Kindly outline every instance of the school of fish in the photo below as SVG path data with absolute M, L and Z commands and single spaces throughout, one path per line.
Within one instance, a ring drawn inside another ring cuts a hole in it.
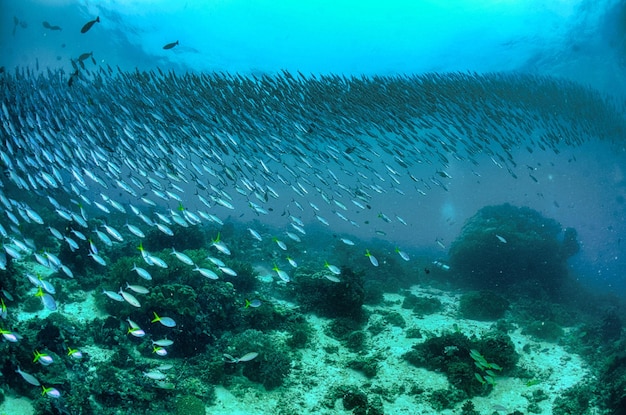
M 362 213 L 370 211 L 379 224 L 371 232 L 385 236 L 385 225 L 393 223 L 407 226 L 418 218 L 397 216 L 388 199 L 426 197 L 430 191 L 445 191 L 453 176 L 447 172 L 451 160 L 476 166 L 485 162 L 493 163 L 514 177 L 533 172 L 515 163 L 513 149 L 562 151 L 563 145 L 576 145 L 592 139 L 617 140 L 626 132 L 624 121 L 612 102 L 593 91 L 566 81 L 532 75 L 459 73 L 379 77 L 307 76 L 285 72 L 271 75 L 201 74 L 125 71 L 108 67 L 83 68 L 69 76 L 62 71 L 35 72 L 20 68 L 0 74 L 0 166 L 0 232 L 3 242 L 0 269 L 6 269 L 7 261 L 33 261 L 71 278 L 81 277 L 51 251 L 42 252 L 22 225 L 26 223 L 42 228 L 73 251 L 88 245 L 89 255 L 99 266 L 108 267 L 106 251 L 116 243 L 133 239 L 140 248 L 132 272 L 150 282 L 150 267 L 167 267 L 169 261 L 180 261 L 211 281 L 220 277 L 215 271 L 197 266 L 186 254 L 173 248 L 169 259 L 152 255 L 140 242 L 151 227 L 171 237 L 178 227 L 221 226 L 227 220 L 245 222 L 253 240 L 272 239 L 282 252 L 305 238 L 312 223 L 341 231 L 341 242 L 353 247 L 348 229 L 363 226 Z M 118 289 L 102 283 L 101 291 L 112 301 L 124 301 L 140 309 L 139 296 L 149 289 L 132 283 Z M 57 310 L 54 284 L 35 275 L 26 275 L 44 306 L 51 311 Z M 286 239 L 264 234 L 249 222 L 271 216 L 284 224 Z M 285 266 L 298 267 L 296 260 L 287 255 L 285 264 L 273 264 L 276 276 L 286 284 L 291 280 Z M 212 254 L 228 256 L 231 248 L 217 235 L 206 249 Z M 340 267 L 321 260 L 319 270 L 328 270 L 329 281 L 341 281 Z M 232 276 L 238 275 L 217 257 L 209 257 L 219 271 Z M 155 353 L 166 356 L 169 339 L 153 340 Z M 174 328 L 175 320 L 155 313 L 152 322 Z M 7 342 L 19 342 L 19 335 L 2 326 L 0 333 Z M 128 334 L 140 337 L 146 333 L 129 319 Z M 380 266 L 374 252 L 363 247 L 361 255 L 367 256 L 372 266 Z M 2 317 L 13 294 L 2 290 Z M 26 382 L 39 386 L 37 379 L 17 368 Z M 257 356 L 252 352 L 230 362 L 244 362 Z M 411 260 L 405 251 L 395 248 L 402 260 Z M 161 373 L 147 372 L 144 376 L 161 380 Z M 49 359 L 38 351 L 35 358 L 43 364 Z M 83 33 L 99 22 L 98 18 L 84 26 Z M 58 391 L 44 387 L 44 393 L 54 397 Z M 258 308 L 258 299 L 245 305 Z

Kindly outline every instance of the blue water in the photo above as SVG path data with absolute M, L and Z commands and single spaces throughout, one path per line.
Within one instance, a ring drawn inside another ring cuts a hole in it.
M 71 108 L 83 123 L 92 110 L 91 91 L 106 109 L 109 101 L 98 99 L 97 83 L 88 83 L 108 68 L 123 74 L 137 70 L 171 72 L 179 76 L 212 73 L 239 74 L 250 77 L 281 75 L 282 71 L 311 80 L 327 74 L 362 77 L 417 75 L 457 72 L 483 74 L 498 72 L 542 75 L 573 81 L 600 93 L 621 112 L 625 96 L 626 6 L 620 1 L 459 1 L 286 1 L 128 1 L 0 0 L 0 64 L 7 73 L 22 75 L 27 68 L 32 76 L 61 76 L 63 89 L 69 80 L 77 83 L 70 92 L 84 91 L 86 103 L 68 92 Z M 297 248 L 304 259 L 308 250 L 329 256 L 344 255 L 360 266 L 368 264 L 360 244 L 356 255 L 332 246 L 339 237 L 353 238 L 370 247 L 385 241 L 387 251 L 380 255 L 384 274 L 384 256 L 400 261 L 390 247 L 395 247 L 439 261 L 447 261 L 447 249 L 459 235 L 466 220 L 484 206 L 508 203 L 517 206 L 528 206 L 578 232 L 580 251 L 567 262 L 571 277 L 593 292 L 626 297 L 625 253 L 626 149 L 618 136 L 613 142 L 586 135 L 578 130 L 580 146 L 557 145 L 557 151 L 521 145 L 508 149 L 512 162 L 506 170 L 495 156 L 504 152 L 500 141 L 485 145 L 495 152 L 476 155 L 476 165 L 450 152 L 443 164 L 431 154 L 411 168 L 413 175 L 436 178 L 426 187 L 401 173 L 397 194 L 393 174 L 385 176 L 384 187 L 390 193 L 373 197 L 372 209 L 348 209 L 358 228 L 336 217 L 340 205 L 324 204 L 317 190 L 310 186 L 308 196 L 299 197 L 286 185 L 275 184 L 282 198 L 262 203 L 272 214 L 258 217 L 249 208 L 248 199 L 225 187 L 235 197 L 233 213 L 214 206 L 229 224 L 242 222 L 265 230 L 266 244 L 276 229 L 285 229 L 291 216 L 302 217 L 311 238 Z M 320 167 L 322 177 L 335 184 L 324 167 L 332 168 L 340 183 L 351 189 L 377 180 L 360 180 L 350 164 L 343 160 Z M 322 154 L 330 153 L 328 145 L 336 146 L 340 155 L 348 145 L 370 146 L 364 154 L 382 153 L 382 146 L 373 141 L 334 141 L 320 132 L 324 140 L 310 145 Z M 248 137 L 234 137 L 242 153 L 221 154 L 230 166 L 239 156 L 249 157 L 258 169 L 250 177 L 263 177 L 260 159 Z M 295 169 L 299 162 L 292 153 L 275 163 L 265 158 L 271 172 L 291 177 L 282 162 Z M 139 123 L 160 126 L 166 123 L 142 108 L 137 112 L 147 117 L 128 129 L 145 134 Z M 375 171 L 386 174 L 388 158 L 365 162 L 368 177 Z M 197 91 L 172 88 L 174 108 Z M 295 141 L 283 136 L 271 150 L 278 154 Z M 194 197 L 184 201 L 186 210 L 205 209 Z M 419 159 L 419 146 L 403 148 L 411 161 Z M 274 258 L 264 258 L 266 268 L 281 260 L 289 270 L 280 250 Z M 100 21 L 82 35 L 79 29 L 98 16 Z M 194 182 L 180 184 L 188 195 L 195 193 Z M 244 241 L 252 258 L 259 253 L 249 240 Z M 170 125 L 159 132 L 172 135 L 180 126 Z M 331 219 L 329 229 L 316 221 L 317 216 Z M 544 110 L 556 114 L 572 102 Z M 594 117 L 598 108 L 588 107 L 580 112 Z M 91 52 L 77 71 L 77 57 Z M 166 95 L 155 107 L 169 109 Z M 274 137 L 259 135 L 252 138 L 269 143 Z M 119 190 L 120 202 L 135 202 Z M 106 116 L 94 121 L 117 125 Z M 502 121 L 509 124 L 513 112 L 505 113 Z M 44 21 L 63 30 L 51 30 L 43 26 Z M 328 185 L 328 195 L 343 193 Z M 178 205 L 170 200 L 164 205 L 173 210 Z M 322 207 L 314 213 L 308 201 Z M 99 130 L 87 123 L 81 125 L 87 130 Z M 167 50 L 162 47 L 172 42 L 179 44 Z M 279 238 L 296 247 L 283 233 Z M 326 258 L 315 258 L 320 269 Z M 302 168 L 303 177 L 315 170 Z M 43 115 L 42 108 L 35 108 L 33 114 Z M 445 174 L 435 172 L 445 163 Z M 98 201 L 99 194 L 85 194 Z M 305 204 L 301 214 L 296 202 Z M 32 143 L 29 135 L 19 138 Z M 121 111 L 116 115 L 128 123 Z M 114 225 L 122 229 L 124 220 Z M 453 125 L 448 133 L 456 135 Z M 343 116 L 351 117 L 349 108 Z
M 623 85 L 619 75 L 623 42 L 623 28 L 620 23 L 620 1 L 537 1 L 477 2 L 457 0 L 444 2 L 432 1 L 309 1 L 302 2 L 278 1 L 149 1 L 129 2 L 123 1 L 89 2 L 50 0 L 16 2 L 2 0 L 2 64 L 8 67 L 32 65 L 37 58 L 41 66 L 69 68 L 68 58 L 92 50 L 97 61 L 126 69 L 170 68 L 180 71 L 274 72 L 283 69 L 305 73 L 386 74 L 461 71 L 481 72 L 519 70 L 567 77 L 612 93 Z M 83 24 L 96 16 L 102 16 L 102 23 L 84 36 L 79 31 Z M 28 30 L 19 29 L 12 37 L 13 15 L 29 24 Z M 43 20 L 62 27 L 63 31 L 48 31 L 41 26 Z M 160 47 L 175 40 L 180 40 L 180 46 L 166 52 Z
M 328 1 L 299 3 L 268 1 L 192 2 L 111 2 L 33 1 L 16 2 L 2 0 L 1 64 L 6 67 L 59 68 L 71 72 L 70 60 L 90 51 L 98 64 L 129 70 L 149 70 L 157 67 L 179 73 L 215 71 L 249 74 L 274 73 L 284 69 L 305 74 L 384 75 L 458 71 L 520 71 L 568 78 L 620 98 L 625 92 L 622 57 L 624 28 L 619 17 L 624 12 L 618 1 L 541 2 L 537 1 L 505 2 L 423 2 Z M 597 288 L 620 294 L 625 291 L 621 242 L 624 188 L 622 148 L 590 143 L 586 149 L 566 148 L 560 155 L 519 151 L 526 164 L 542 163 L 540 184 L 525 180 L 514 180 L 485 164 L 480 187 L 465 165 L 459 165 L 452 193 L 429 196 L 428 201 L 419 201 L 421 215 L 437 230 L 417 229 L 417 244 L 433 238 L 454 239 L 463 221 L 484 204 L 505 201 L 529 205 L 560 221 L 565 226 L 577 227 L 584 249 L 572 263 Z M 81 26 L 99 15 L 102 21 L 85 34 L 80 33 Z M 28 24 L 12 33 L 14 16 Z M 403 236 L 399 230 L 398 241 L 416 241 L 415 233 Z M 44 20 L 64 30 L 50 31 L 41 26 Z M 179 46 L 163 51 L 162 45 L 179 40 Z M 400 213 L 411 206 L 398 206 Z M 577 163 L 568 162 L 575 155 Z
M 60 0 L 15 2 L 4 0 L 0 3 L 2 24 L 0 64 L 6 67 L 71 68 L 69 60 L 85 52 L 92 52 L 99 65 L 119 66 L 122 70 L 163 68 L 183 72 L 224 71 L 248 74 L 273 73 L 282 69 L 310 74 L 330 73 L 349 74 L 391 74 L 457 71 L 522 71 L 565 77 L 617 96 L 623 95 L 623 26 L 618 17 L 624 13 L 617 1 L 542 2 L 538 1 L 502 2 L 429 2 L 332 2 L 328 1 L 299 3 L 270 1 L 186 2 L 77 2 Z M 622 251 L 617 245 L 623 206 L 615 200 L 624 196 L 620 154 L 600 147 L 589 161 L 579 158 L 573 169 L 566 160 L 579 149 L 571 149 L 559 156 L 547 155 L 558 170 L 545 172 L 551 179 L 543 181 L 540 190 L 532 182 L 519 189 L 520 181 L 512 182 L 517 190 L 507 193 L 507 201 L 522 201 L 550 214 L 563 223 L 573 225 L 584 216 L 591 222 L 578 225 L 588 258 L 586 271 L 593 271 L 603 284 L 612 288 L 623 283 L 620 273 Z M 480 187 L 480 201 L 467 200 L 464 183 L 451 195 L 443 195 L 444 200 L 429 200 L 426 207 L 428 216 L 452 214 L 459 223 L 479 206 L 494 199 L 486 185 Z M 85 34 L 80 33 L 80 26 L 99 15 L 103 21 Z M 12 34 L 14 15 L 29 25 L 26 29 L 20 27 Z M 48 31 L 40 23 L 45 20 L 61 27 L 62 31 Z M 163 50 L 161 46 L 176 40 L 181 44 L 172 50 Z M 447 238 L 452 237 L 457 228 L 441 230 Z M 544 193 L 543 201 L 528 195 Z M 599 193 L 598 197 L 588 198 L 590 192 Z M 579 213 L 593 211 L 592 217 Z M 554 208 L 553 201 L 558 201 L 559 209 Z

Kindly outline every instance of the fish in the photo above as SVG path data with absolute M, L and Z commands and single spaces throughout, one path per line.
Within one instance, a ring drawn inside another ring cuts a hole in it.
M 161 346 L 153 345 L 153 353 L 154 353 L 160 356 L 165 356 L 168 354 L 167 349 Z
M 235 277 L 237 276 L 237 272 L 232 269 L 232 268 L 224 266 L 220 267 L 219 266 L 220 271 L 228 275 Z
M 99 255 L 91 252 L 88 254 L 87 255 L 89 256 L 97 263 L 102 266 L 107 266 L 106 260 Z
M 255 230 L 251 228 L 247 228 L 248 232 L 249 231 L 253 238 L 262 243 L 263 239 L 259 233 Z
M 365 256 L 369 259 L 371 264 L 375 267 L 379 267 L 379 263 L 376 257 L 371 254 L 369 250 L 366 250 Z
M 12 343 L 15 343 L 19 341 L 19 340 L 23 337 L 18 334 L 7 330 L 1 329 L 0 328 L 0 333 L 3 337 L 6 340 Z
M 216 266 L 219 267 L 225 267 L 226 265 L 223 261 L 218 258 L 212 257 L 210 256 L 206 258 Z
M 129 293 L 120 289 L 119 293 L 126 302 L 132 306 L 138 308 L 142 307 L 141 306 L 140 302 L 138 301 L 136 297 Z
M 89 31 L 95 23 L 99 23 L 100 22 L 99 15 L 97 18 L 93 20 L 88 22 L 81 28 L 80 32 L 83 34 Z
M 157 229 L 163 233 L 168 236 L 174 236 L 174 234 L 173 230 L 166 225 L 159 222 L 160 223 L 156 223 Z
M 129 327 L 126 334 L 130 334 L 136 337 L 140 338 L 145 336 L 145 331 L 140 328 L 140 326 L 129 318 L 127 318 L 127 322 L 129 323 Z
M 68 347 L 68 351 L 67 355 L 75 359 L 82 359 L 83 357 L 83 353 L 78 349 L 73 349 L 70 347 Z
M 129 231 L 134 235 L 140 238 L 145 238 L 145 233 L 140 229 L 137 226 L 130 224 L 127 222 L 125 226 L 126 226 Z
M 171 346 L 174 342 L 172 340 L 168 339 L 159 339 L 161 340 L 152 341 L 152 344 L 158 346 L 163 347 L 167 347 Z
M 328 280 L 332 282 L 337 283 L 341 282 L 341 281 L 337 276 L 329 274 L 325 274 L 324 277 Z
M 40 386 L 40 382 L 32 375 L 26 372 L 22 371 L 20 367 L 18 366 L 17 370 L 15 372 L 19 374 L 26 382 L 34 386 Z
M 82 62 L 89 58 L 93 56 L 93 52 L 88 52 L 90 53 L 84 53 L 79 56 L 77 60 L 80 62 Z
M 12 35 L 15 36 L 16 30 L 18 26 L 25 28 L 27 27 L 27 23 L 23 21 L 20 21 L 15 15 L 13 19 L 14 21 L 14 27 L 12 31 Z
M 282 241 L 277 238 L 273 238 L 273 241 L 277 244 L 279 248 L 286 251 L 287 249 L 287 245 Z
M 150 291 L 146 288 L 142 286 L 136 285 L 132 285 L 127 282 L 126 284 L 126 288 L 136 293 L 141 294 L 148 294 L 149 292 Z
M 150 321 L 153 323 L 158 322 L 164 326 L 167 327 L 175 327 L 176 323 L 172 318 L 168 317 L 162 317 L 158 316 L 156 312 L 153 312 L 154 316 L 154 318 Z
M 164 269 L 168 268 L 168 264 L 163 260 L 159 257 L 148 254 L 144 258 L 149 265 L 154 265 Z
M 175 255 L 178 260 L 187 265 L 195 267 L 195 265 L 193 261 L 190 257 L 183 253 L 176 251 L 173 247 L 171 255 Z
M 58 389 L 57 389 L 53 387 L 46 387 L 42 385 L 42 395 L 45 395 L 55 399 L 61 397 L 61 394 Z
M 220 240 L 220 234 L 218 233 L 217 237 L 212 242 L 211 246 L 214 246 L 217 250 L 226 255 L 231 255 L 231 251 L 230 250 L 223 241 Z
M 274 265 L 273 269 L 277 274 L 280 279 L 285 282 L 290 282 L 291 280 L 289 275 L 284 271 L 280 269 L 275 265 Z
M 326 261 L 324 266 L 328 269 L 334 274 L 336 275 L 340 275 L 341 274 L 341 270 L 335 265 L 330 264 L 327 262 Z
M 37 293 L 34 295 L 40 298 L 44 307 L 45 308 L 51 311 L 56 311 L 57 309 L 57 304 L 54 298 L 48 293 L 44 293 L 41 286 L 40 286 Z
M 161 380 L 166 379 L 167 376 L 164 374 L 158 371 L 151 371 L 149 372 L 143 372 L 143 375 L 148 378 L 150 379 L 157 380 Z
M 409 255 L 405 252 L 401 250 L 397 247 L 395 248 L 395 252 L 399 254 L 402 259 L 406 261 L 409 261 L 410 259 Z
M 101 292 L 111 299 L 115 301 L 122 302 L 124 302 L 124 298 L 118 293 L 113 291 L 105 290 L 104 290 Z
M 248 353 L 247 353 L 237 359 L 238 362 L 245 362 L 250 361 L 256 358 L 259 354 L 256 352 L 250 352 Z
M 219 279 L 218 275 L 214 272 L 206 268 L 200 268 L 196 266 L 193 270 L 199 272 L 200 274 L 206 278 L 210 279 L 215 280 Z
M 256 352 L 249 352 L 238 358 L 236 358 L 228 354 L 224 353 L 223 355 L 225 359 L 226 359 L 228 363 L 236 364 L 240 362 L 245 362 L 250 361 L 256 358 L 259 354 Z
M 253 308 L 257 308 L 261 306 L 262 304 L 262 303 L 259 299 L 247 300 L 246 298 L 244 308 L 252 307 Z
M 177 41 L 169 43 L 168 43 L 163 46 L 164 51 L 165 50 L 168 50 L 173 48 L 178 45 L 179 45 L 179 42 Z
M 45 366 L 52 364 L 55 360 L 50 355 L 45 353 L 41 353 L 37 350 L 34 351 L 34 356 L 33 363 L 39 362 L 41 364 Z
M 44 28 L 54 31 L 61 31 L 62 29 L 61 27 L 56 25 L 52 25 L 48 22 L 47 21 L 43 21 L 42 24 Z

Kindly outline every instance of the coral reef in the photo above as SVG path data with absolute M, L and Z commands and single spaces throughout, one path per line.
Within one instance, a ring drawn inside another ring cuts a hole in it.
M 342 342 L 344 346 L 355 352 L 366 352 L 367 341 L 368 339 L 367 334 L 361 330 L 362 322 L 358 322 L 348 318 L 338 318 L 329 322 L 325 329 L 326 334 Z
M 349 411 L 354 415 L 382 415 L 384 412 L 381 398 L 377 395 L 368 395 L 365 390 L 355 386 L 349 385 L 337 385 L 330 389 L 325 398 L 324 405 L 330 409 L 334 409 L 337 401 L 341 401 L 341 406 L 344 410 Z
M 175 415 L 204 415 L 206 412 L 204 403 L 199 399 L 192 395 L 184 395 L 177 398 L 175 406 Z
M 516 207 L 509 204 L 484 207 L 466 222 L 459 237 L 451 244 L 449 252 L 451 270 L 458 275 L 460 282 L 472 288 L 507 290 L 514 286 L 520 286 L 527 290 L 535 290 L 537 286 L 552 294 L 556 293 L 567 275 L 566 259 L 578 251 L 575 230 L 569 229 L 564 232 L 558 222 L 544 217 L 538 212 L 526 207 Z
M 527 334 L 531 335 L 537 339 L 551 342 L 555 342 L 560 339 L 564 332 L 562 328 L 557 324 L 553 322 L 548 320 L 549 321 L 535 321 L 530 323 L 522 329 L 522 334 Z
M 352 369 L 356 370 L 362 373 L 369 378 L 375 377 L 378 371 L 380 365 L 380 361 L 383 360 L 381 356 L 375 355 L 356 359 L 349 362 L 347 366 Z
M 509 372 L 514 368 L 519 358 L 510 339 L 507 335 L 497 332 L 485 336 L 479 340 L 471 340 L 462 333 L 456 332 L 427 339 L 424 343 L 414 345 L 411 351 L 404 354 L 404 358 L 413 365 L 445 373 L 453 387 L 463 392 L 460 400 L 470 398 L 474 396 L 489 393 L 498 375 Z
M 556 398 L 552 406 L 552 414 L 557 415 L 562 415 L 579 414 L 583 415 L 588 413 L 587 411 L 590 407 L 590 402 L 594 393 L 592 391 L 589 387 L 581 385 L 576 385 L 564 391 L 562 395 Z
M 462 317 L 468 319 L 488 321 L 491 320 L 496 320 L 503 317 L 505 312 L 509 307 L 509 301 L 493 291 L 475 291 L 464 293 L 461 297 L 459 303 L 459 312 Z
M 242 365 L 241 373 L 251 381 L 263 384 L 266 389 L 270 390 L 282 385 L 285 379 L 291 370 L 291 357 L 289 349 L 282 340 L 276 336 L 249 329 L 230 338 L 226 335 L 221 341 L 227 341 L 228 345 L 222 348 L 229 354 L 235 356 L 239 356 L 249 352 L 254 352 L 259 354 L 255 359 L 237 364 L 229 363 L 224 364 L 232 366 L 234 371 L 235 365 Z
M 412 309 L 416 314 L 421 315 L 426 315 L 435 313 L 439 311 L 443 308 L 441 301 L 435 298 L 429 297 L 418 297 L 415 295 L 408 292 L 404 299 L 402 304 L 402 308 L 408 309 Z
M 324 276 L 328 273 L 324 271 L 312 274 L 300 273 L 294 283 L 296 298 L 304 311 L 317 313 L 322 316 L 333 317 L 349 317 L 355 319 L 361 318 L 362 308 L 365 297 L 363 275 L 347 267 L 342 267 L 339 282 L 330 281 Z
M 597 394 L 598 394 L 605 407 L 609 409 L 614 415 L 626 415 L 626 352 L 624 352 L 624 347 L 626 342 L 623 341 L 615 347 L 616 352 L 613 353 L 606 358 L 600 370 Z

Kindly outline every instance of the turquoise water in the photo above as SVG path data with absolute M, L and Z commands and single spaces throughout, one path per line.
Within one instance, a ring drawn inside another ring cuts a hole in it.
M 410 410 L 426 413 L 505 413 L 587 413 L 619 410 L 624 376 L 618 359 L 607 366 L 598 362 L 598 350 L 612 360 L 622 345 L 624 164 L 620 5 L 612 3 L 466 3 L 322 3 L 228 2 L 142 3 L 3 2 L 2 11 L 1 216 L 2 380 L 5 412 L 34 413 L 217 413 L 400 413 Z M 588 381 L 591 372 L 603 381 Z

